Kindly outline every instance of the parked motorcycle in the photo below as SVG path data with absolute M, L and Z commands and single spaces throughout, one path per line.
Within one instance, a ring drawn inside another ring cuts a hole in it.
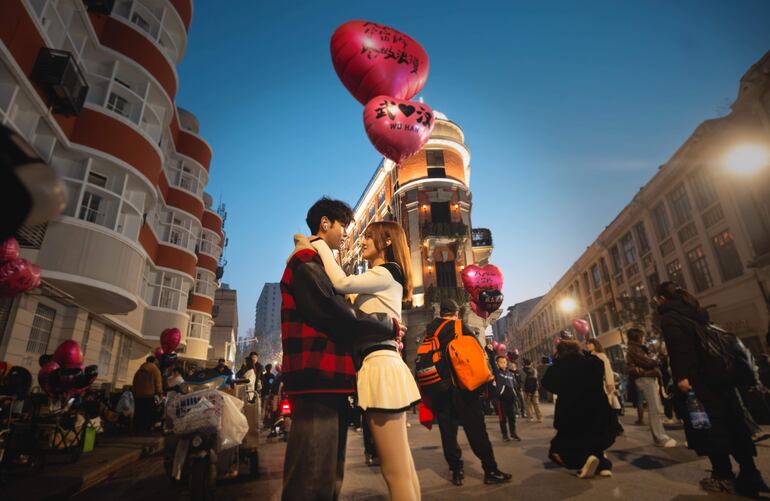
M 178 392 L 170 392 L 166 405 L 166 426 L 173 433 L 165 437 L 164 467 L 173 483 L 186 483 L 189 487 L 192 500 L 213 500 L 217 480 L 238 477 L 241 458 L 239 443 L 243 435 L 233 444 L 234 439 L 223 433 L 233 427 L 232 418 L 237 418 L 236 426 L 249 428 L 245 417 L 239 409 L 232 415 L 232 403 L 226 399 L 238 400 L 222 391 L 234 386 L 247 383 L 245 379 L 231 380 L 229 375 L 219 374 L 209 377 L 197 377 L 192 380 L 187 380 L 177 388 Z M 248 462 L 252 473 L 256 474 L 257 457 L 255 453 L 242 458 Z

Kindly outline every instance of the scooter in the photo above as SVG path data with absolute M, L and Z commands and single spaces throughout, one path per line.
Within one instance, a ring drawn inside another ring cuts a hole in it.
M 270 431 L 268 438 L 273 438 L 280 437 L 283 441 L 287 441 L 291 426 L 291 416 L 292 412 L 291 405 L 288 398 L 284 398 L 279 407 L 279 416 L 273 424 Z
M 247 379 L 230 380 L 230 375 L 219 374 L 214 376 L 202 375 L 186 381 L 177 387 L 179 395 L 174 396 L 167 401 L 166 424 L 172 434 L 166 435 L 165 446 L 164 465 L 173 485 L 186 481 L 190 490 L 192 500 L 213 500 L 217 480 L 238 477 L 240 462 L 239 445 L 217 452 L 219 425 L 217 418 L 222 413 L 224 396 L 218 390 L 248 383 Z M 247 459 L 251 464 L 250 471 L 256 472 L 256 456 Z

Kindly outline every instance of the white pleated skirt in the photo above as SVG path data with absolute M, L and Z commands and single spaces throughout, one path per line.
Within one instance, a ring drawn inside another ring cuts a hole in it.
M 387 350 L 378 350 L 365 357 L 357 374 L 358 405 L 364 410 L 391 412 L 401 412 L 408 409 L 420 400 L 420 394 L 414 378 L 398 352 Z

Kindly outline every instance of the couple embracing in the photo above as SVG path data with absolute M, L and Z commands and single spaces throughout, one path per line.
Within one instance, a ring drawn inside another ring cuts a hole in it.
M 407 437 L 406 410 L 420 399 L 415 380 L 398 352 L 398 340 L 404 332 L 401 322 L 401 302 L 411 298 L 412 284 L 409 250 L 403 229 L 395 222 L 372 222 L 364 232 L 362 251 L 370 266 L 364 274 L 347 276 L 334 258 L 333 249 L 339 249 L 353 215 L 349 205 L 323 197 L 309 209 L 306 220 L 311 236 L 295 235 L 295 249 L 288 261 L 281 283 L 282 304 L 281 308 L 284 384 L 292 403 L 292 426 L 285 457 L 282 500 L 338 500 L 344 474 L 347 431 L 348 395 L 357 389 L 359 406 L 365 411 L 381 461 L 382 472 L 393 500 L 420 500 L 420 488 Z M 358 294 L 353 304 L 349 303 L 342 294 Z

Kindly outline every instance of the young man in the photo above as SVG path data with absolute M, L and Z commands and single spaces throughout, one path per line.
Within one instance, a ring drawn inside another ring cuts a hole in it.
M 497 409 L 500 422 L 501 431 L 504 441 L 509 441 L 513 439 L 517 441 L 522 441 L 516 432 L 516 410 L 517 402 L 515 381 L 515 377 L 512 371 L 508 369 L 508 361 L 505 356 L 501 355 L 496 358 L 498 371 L 495 375 L 496 385 L 494 389 L 496 393 Z M 508 432 L 508 431 L 510 431 L 510 438 Z
M 499 471 L 485 425 L 483 408 L 480 396 L 483 387 L 473 392 L 457 388 L 453 386 L 445 393 L 432 399 L 430 405 L 439 425 L 444 456 L 452 473 L 452 482 L 457 486 L 463 485 L 464 476 L 462 452 L 457 441 L 458 424 L 462 425 L 467 438 L 473 452 L 481 460 L 484 471 L 484 483 L 493 484 L 511 481 L 512 475 Z M 450 299 L 445 299 L 441 301 L 440 312 L 441 318 L 434 319 L 427 327 L 427 336 L 436 332 L 445 320 L 459 320 L 459 307 L 456 302 Z M 455 337 L 454 322 L 449 322 L 437 333 L 441 351 L 445 352 L 447 344 Z M 448 362 L 438 368 L 443 378 L 450 378 Z M 462 329 L 463 335 L 476 336 L 463 324 Z
M 399 324 L 384 314 L 367 315 L 354 308 L 344 297 L 336 294 L 317 252 L 311 247 L 298 247 L 290 257 L 281 281 L 282 303 L 281 307 L 283 356 L 282 375 L 284 387 L 292 402 L 292 427 L 285 455 L 282 499 L 288 501 L 303 499 L 338 500 L 343 480 L 347 431 L 348 395 L 353 394 L 355 373 L 349 346 L 353 337 L 382 341 L 396 338 L 399 333 Z M 339 249 L 347 226 L 352 219 L 352 210 L 345 203 L 323 197 L 308 210 L 306 221 L 314 239 L 321 238 L 332 249 Z
M 542 422 L 542 417 L 539 405 L 539 396 L 538 392 L 539 382 L 537 369 L 533 368 L 531 361 L 524 359 L 524 380 L 523 387 L 524 397 L 528 418 L 530 422 L 536 419 L 538 423 Z

